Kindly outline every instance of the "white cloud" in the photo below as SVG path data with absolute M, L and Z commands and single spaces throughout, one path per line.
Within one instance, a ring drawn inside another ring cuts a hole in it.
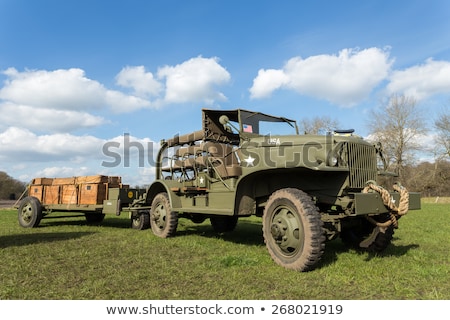
M 33 131 L 41 131 L 43 130 L 53 132 L 67 132 L 82 128 L 86 128 L 98 126 L 108 122 L 102 117 L 92 115 L 86 112 L 82 112 L 67 110 L 60 110 L 42 109 L 24 105 L 17 105 L 8 101 L 7 103 L 0 103 L 0 127 L 7 127 L 11 125 L 19 125 Z
M 29 130 L 16 127 L 11 127 L 0 133 L 0 170 L 11 172 L 23 181 L 28 181 L 35 177 L 64 177 L 99 174 L 110 175 L 121 175 L 125 184 L 149 184 L 154 178 L 154 169 L 157 153 L 160 145 L 148 138 L 140 138 L 132 136 L 119 136 L 106 140 L 87 135 L 79 136 L 68 134 L 37 135 Z
M 99 110 L 109 106 L 113 111 L 122 112 L 128 112 L 151 106 L 148 100 L 131 95 L 127 95 L 119 91 L 109 90 L 105 88 L 102 84 L 94 80 L 87 78 L 84 71 L 78 68 L 62 69 L 52 71 L 40 70 L 29 70 L 22 72 L 18 72 L 15 68 L 10 68 L 2 73 L 8 77 L 4 85 L 0 90 L 0 99 L 13 104 L 24 106 L 28 106 L 36 109 L 32 114 L 38 114 L 42 109 L 51 110 L 69 110 L 76 112 L 94 110 Z M 64 112 L 58 114 L 64 116 Z M 81 116 L 86 117 L 86 113 Z M 64 118 L 60 119 L 64 122 Z
M 211 104 L 218 100 L 226 100 L 226 97 L 220 92 L 216 91 L 215 86 L 226 84 L 230 79 L 230 75 L 227 70 L 220 65 L 217 58 L 210 58 L 196 57 L 175 66 L 166 66 L 159 69 L 157 74 L 159 79 L 165 79 L 166 90 L 164 99 L 166 103 L 180 103 L 201 101 L 207 104 Z
M 254 79 L 253 83 L 253 87 L 250 89 L 252 98 L 264 98 L 269 96 L 274 91 L 281 88 L 289 83 L 289 76 L 282 70 L 271 69 L 265 70 L 262 69 L 258 71 L 258 76 Z
M 0 134 L 0 146 L 2 151 L 0 158 L 1 162 L 10 162 L 17 163 L 27 161 L 39 162 L 58 161 L 74 161 L 79 162 L 81 158 L 101 158 L 101 148 L 105 141 L 101 139 L 91 136 L 78 136 L 67 134 L 37 135 L 29 130 L 16 127 L 11 127 Z
M 258 75 L 254 80 L 250 92 L 252 98 L 263 98 L 268 96 L 277 89 L 288 89 L 297 91 L 301 94 L 327 100 L 333 103 L 345 106 L 351 106 L 365 99 L 376 86 L 387 77 L 392 63 L 389 59 L 389 52 L 375 47 L 363 50 L 344 49 L 340 51 L 338 55 L 319 55 L 306 58 L 296 57 L 290 59 L 281 70 L 272 69 L 266 70 L 259 70 Z
M 100 83 L 86 78 L 83 70 L 74 68 L 66 70 L 62 69 L 53 71 L 39 70 L 19 72 L 15 68 L 10 68 L 3 72 L 9 79 L 5 82 L 5 86 L 0 91 L 0 98 L 18 104 L 32 106 L 38 108 L 62 110 L 83 110 L 104 107 L 104 97 L 106 90 Z
M 105 101 L 110 107 L 113 112 L 120 113 L 126 113 L 149 107 L 151 107 L 151 102 L 145 99 L 138 97 L 130 95 L 126 95 L 118 91 L 108 90 L 105 95 Z
M 134 94 L 140 97 L 158 97 L 162 89 L 162 84 L 156 80 L 151 72 L 146 72 L 144 66 L 137 66 L 133 67 L 126 67 L 122 69 L 116 77 L 116 83 L 121 86 L 134 89 Z
M 116 76 L 116 84 L 133 90 L 132 94 L 127 94 L 120 91 L 107 89 L 99 82 L 88 78 L 83 70 L 78 68 L 51 70 L 27 70 L 20 72 L 14 68 L 10 68 L 1 72 L 7 77 L 0 89 L 0 107 L 4 110 L 18 112 L 21 116 L 26 109 L 30 111 L 28 116 L 36 119 L 24 119 L 31 124 L 31 129 L 37 128 L 35 124 L 44 119 L 49 119 L 41 124 L 40 128 L 53 132 L 61 132 L 65 127 L 68 132 L 76 128 L 72 123 L 79 120 L 79 127 L 90 127 L 100 125 L 106 122 L 103 118 L 89 114 L 87 112 L 101 112 L 107 108 L 117 113 L 126 113 L 145 108 L 155 108 L 172 103 L 196 102 L 201 101 L 211 105 L 218 100 L 226 100 L 225 96 L 217 90 L 217 86 L 227 83 L 230 79 L 230 75 L 218 62 L 218 58 L 208 58 L 196 57 L 175 66 L 166 66 L 158 70 L 158 80 L 151 72 L 147 72 L 143 66 L 125 67 Z M 3 114 L 0 119 L 3 127 L 16 125 L 17 121 L 10 115 Z
M 390 82 L 387 86 L 387 91 L 389 94 L 400 93 L 413 97 L 418 100 L 422 100 L 434 94 L 450 93 L 450 62 L 446 61 L 435 61 L 432 59 L 427 59 L 424 64 L 411 67 L 407 69 L 393 72 L 390 78 Z

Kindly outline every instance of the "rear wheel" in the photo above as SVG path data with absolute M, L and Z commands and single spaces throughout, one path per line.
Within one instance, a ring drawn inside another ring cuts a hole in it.
M 137 216 L 132 216 L 131 219 L 131 226 L 133 229 L 140 230 L 144 230 L 149 228 L 150 226 L 150 214 L 146 211 L 145 211 L 142 210 L 137 213 Z
M 178 214 L 172 210 L 168 196 L 166 192 L 163 192 L 156 195 L 152 202 L 150 213 L 150 225 L 153 233 L 157 236 L 162 238 L 166 238 L 174 235 L 176 231 L 178 223 Z
M 18 209 L 18 221 L 21 226 L 27 228 L 33 228 L 38 226 L 42 218 L 42 209 L 40 201 L 34 197 L 30 196 L 24 198 L 21 202 Z
M 276 263 L 288 269 L 292 269 L 298 271 L 308 271 L 314 269 L 323 254 L 325 247 L 325 237 L 319 212 L 309 195 L 300 190 L 292 188 L 286 188 L 274 192 L 270 197 L 265 208 L 263 218 L 263 234 L 266 245 L 271 256 Z

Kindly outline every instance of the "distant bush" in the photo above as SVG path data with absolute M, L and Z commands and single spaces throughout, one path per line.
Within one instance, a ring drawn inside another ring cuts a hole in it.
M 18 199 L 25 189 L 26 188 L 26 184 L 9 176 L 9 175 L 4 172 L 0 171 L 0 199 L 3 200 L 14 200 Z

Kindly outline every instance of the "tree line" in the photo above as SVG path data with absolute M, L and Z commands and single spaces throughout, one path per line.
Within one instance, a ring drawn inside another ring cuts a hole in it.
M 11 177 L 5 172 L 0 171 L 0 199 L 5 200 L 14 200 L 18 199 L 25 189 L 26 187 L 26 183 L 22 182 Z

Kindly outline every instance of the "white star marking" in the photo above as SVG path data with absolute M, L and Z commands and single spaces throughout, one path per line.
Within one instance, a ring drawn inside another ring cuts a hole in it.
M 199 180 L 200 184 L 203 184 L 204 182 L 204 177 L 200 177 Z
M 253 161 L 256 159 L 251 156 L 247 157 L 249 158 L 242 160 L 248 164 L 246 165 L 247 167 L 251 166 L 255 166 L 254 165 Z

